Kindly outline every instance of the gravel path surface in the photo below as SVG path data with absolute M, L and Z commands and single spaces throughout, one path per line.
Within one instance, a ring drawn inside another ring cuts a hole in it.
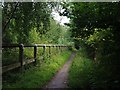
M 70 65 L 75 55 L 75 52 L 73 52 L 68 60 L 64 65 L 53 78 L 48 84 L 48 85 L 45 86 L 44 89 L 47 88 L 68 88 L 67 84 L 68 82 L 67 83 L 68 78 L 68 74 Z

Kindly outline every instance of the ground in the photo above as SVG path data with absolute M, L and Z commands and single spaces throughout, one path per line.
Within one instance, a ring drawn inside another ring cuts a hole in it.
M 47 88 L 69 88 L 67 84 L 68 84 L 68 76 L 69 68 L 74 57 L 75 56 L 75 52 L 73 52 L 68 60 L 64 65 L 57 73 L 49 83 L 43 87 L 44 89 Z

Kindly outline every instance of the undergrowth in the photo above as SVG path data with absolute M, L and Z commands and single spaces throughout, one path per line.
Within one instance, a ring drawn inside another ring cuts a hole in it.
M 82 48 L 81 50 L 77 52 L 73 62 L 70 69 L 69 74 L 69 86 L 72 88 L 85 88 L 89 86 L 89 81 L 91 77 L 91 72 L 93 69 L 93 64 L 91 60 L 87 58 L 89 57 L 86 56 L 86 54 Z
M 8 88 L 40 88 L 44 86 L 44 85 L 48 83 L 55 74 L 62 66 L 66 61 L 70 55 L 72 53 L 69 51 L 65 51 L 59 54 L 53 55 L 52 54 L 51 59 L 48 59 L 47 57 L 47 59 L 43 61 L 43 63 L 31 68 L 24 71 L 24 73 L 19 73 L 13 74 L 15 73 L 9 73 L 9 80 L 3 82 L 3 89 Z
M 69 82 L 68 84 L 70 88 L 81 88 L 83 90 L 96 90 L 103 89 L 107 90 L 111 89 L 116 90 L 114 89 L 120 88 L 120 85 L 118 77 L 120 77 L 115 74 L 113 74 L 113 71 L 109 68 L 106 66 L 102 64 L 95 63 L 91 58 L 90 60 L 86 53 L 85 51 L 87 50 L 83 49 L 83 48 L 78 51 L 77 52 L 72 64 L 71 65 L 69 73 Z

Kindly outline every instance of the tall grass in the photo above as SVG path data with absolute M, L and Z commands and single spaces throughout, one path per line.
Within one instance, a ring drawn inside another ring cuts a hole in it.
M 87 58 L 89 57 L 86 56 L 86 52 L 85 54 L 84 49 L 82 49 L 78 52 L 77 53 L 71 66 L 69 73 L 69 86 L 72 88 L 86 88 L 87 87 L 88 89 L 89 85 L 90 81 L 89 81 L 91 77 L 92 77 L 91 72 L 93 69 L 93 64 L 91 60 Z
M 3 50 L 2 55 L 2 65 L 5 66 L 11 64 L 13 64 L 19 62 L 19 48 L 13 48 L 11 49 L 7 48 Z M 34 58 L 34 48 L 32 47 L 25 47 L 23 52 L 24 54 L 24 60 L 34 59 L 32 58 Z M 37 47 L 37 58 L 40 59 L 43 55 L 43 47 Z M 51 47 L 51 53 L 56 53 L 59 51 L 57 50 L 58 48 L 56 50 L 56 47 Z M 46 47 L 46 56 L 44 57 L 48 58 L 50 56 L 49 53 L 49 47 Z
M 111 89 L 116 90 L 114 89 L 120 88 L 120 83 L 118 77 L 120 76 L 116 77 L 118 76 L 116 75 L 113 76 L 113 72 L 109 69 L 111 68 L 106 67 L 105 65 L 96 63 L 88 57 L 85 49 L 84 48 L 80 50 L 79 50 L 76 55 L 71 66 L 69 73 L 69 87 L 74 88 L 81 88 L 83 90 L 93 89 L 94 90 L 99 89 L 103 89 L 107 90 Z
M 10 75 L 12 79 L 10 79 L 10 81 L 5 82 L 4 80 L 3 84 L 3 88 L 40 88 L 42 87 L 50 81 L 51 79 L 60 68 L 66 61 L 70 55 L 72 53 L 69 51 L 65 51 L 60 54 L 52 55 L 51 59 L 46 59 L 44 63 L 41 64 L 36 66 L 37 67 L 33 67 L 27 70 L 23 73 L 12 74 Z
M 19 62 L 19 48 L 13 48 L 15 49 L 11 48 L 13 49 L 7 48 L 9 49 L 3 49 L 2 52 L 2 66 L 9 65 L 10 64 Z

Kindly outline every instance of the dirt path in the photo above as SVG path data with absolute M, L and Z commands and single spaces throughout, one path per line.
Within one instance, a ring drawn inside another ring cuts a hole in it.
M 68 88 L 67 84 L 68 74 L 69 68 L 72 61 L 75 55 L 75 52 L 73 52 L 68 60 L 61 69 L 54 77 L 48 84 L 49 85 L 46 85 L 44 89 L 47 88 Z

